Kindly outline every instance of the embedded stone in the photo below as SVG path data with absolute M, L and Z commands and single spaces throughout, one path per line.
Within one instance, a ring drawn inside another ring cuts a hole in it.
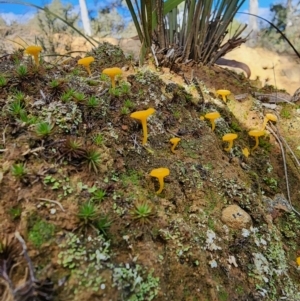
M 239 229 L 248 228 L 250 227 L 252 223 L 251 216 L 237 205 L 231 205 L 223 209 L 221 218 L 222 222 L 226 224 L 229 227 L 235 229 Z

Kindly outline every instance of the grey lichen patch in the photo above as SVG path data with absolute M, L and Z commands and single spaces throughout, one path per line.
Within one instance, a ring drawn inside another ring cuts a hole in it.
M 49 122 L 49 123 L 53 123 L 60 128 L 60 132 L 69 133 L 73 134 L 77 132 L 79 126 L 82 122 L 82 112 L 78 109 L 78 105 L 73 102 L 64 103 L 60 101 L 56 101 L 51 103 L 47 107 L 43 107 L 41 114 L 45 120 Z
M 65 239 L 59 246 L 60 251 L 57 263 L 70 272 L 69 282 L 78 284 L 74 288 L 75 300 L 80 300 L 81 296 L 86 290 L 94 292 L 103 297 L 108 289 L 111 292 L 115 286 L 118 291 L 117 293 L 122 300 L 135 301 L 152 300 L 157 296 L 159 288 L 159 278 L 153 276 L 153 270 L 150 271 L 145 267 L 136 263 L 137 258 L 135 258 L 133 263 L 116 264 L 111 258 L 115 255 L 111 253 L 111 245 L 110 241 L 105 239 L 102 235 L 84 237 L 83 235 L 79 236 L 72 233 L 67 233 Z

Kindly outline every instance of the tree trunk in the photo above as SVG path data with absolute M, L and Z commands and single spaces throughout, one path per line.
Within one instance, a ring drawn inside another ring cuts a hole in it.
M 91 36 L 92 32 L 91 31 L 90 18 L 89 20 L 88 12 L 85 0 L 79 0 L 80 10 L 81 18 L 85 35 Z
M 257 18 L 253 16 L 249 16 L 249 27 L 248 27 L 251 33 L 250 37 L 248 41 L 247 45 L 251 47 L 255 47 L 256 45 L 257 38 L 258 34 L 258 20 Z M 258 0 L 250 0 L 249 3 L 249 13 L 251 14 L 258 15 Z

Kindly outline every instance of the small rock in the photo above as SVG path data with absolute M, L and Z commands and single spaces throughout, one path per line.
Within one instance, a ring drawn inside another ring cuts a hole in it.
M 247 228 L 251 226 L 252 222 L 250 215 L 238 206 L 236 205 L 230 205 L 223 210 L 222 213 L 221 219 L 223 223 L 224 223 L 229 227 L 235 229 L 240 229 Z
M 56 213 L 56 209 L 55 208 L 51 208 L 53 209 L 50 209 L 50 214 L 52 214 L 52 215 Z

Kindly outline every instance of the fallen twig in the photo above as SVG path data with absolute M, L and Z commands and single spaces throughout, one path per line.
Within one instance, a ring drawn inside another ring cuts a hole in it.
M 8 150 L 6 149 L 0 149 L 0 152 L 6 152 Z
M 37 198 L 37 200 L 39 200 L 48 202 L 57 204 L 61 209 L 64 213 L 65 211 L 65 210 L 61 204 L 60 202 L 53 200 L 52 200 L 45 198 Z
M 9 126 L 7 125 L 6 125 L 3 131 L 2 135 L 3 145 L 7 144 L 6 143 L 6 137 L 5 136 L 7 127 Z
M 268 132 L 269 130 L 276 139 L 279 144 L 279 145 L 281 149 L 283 161 L 284 170 L 286 182 L 287 192 L 288 200 L 291 206 L 292 206 L 291 202 L 289 186 L 287 170 L 285 155 L 285 152 L 281 141 L 279 137 L 275 132 L 270 126 L 267 126 Z
M 18 231 L 16 231 L 15 234 L 15 236 L 19 242 L 20 242 L 22 246 L 23 252 L 24 257 L 27 262 L 29 268 L 30 280 L 33 282 L 37 281 L 36 280 L 34 274 L 34 269 L 30 258 L 27 252 L 27 248 L 26 244 L 24 240 Z
M 42 151 L 46 148 L 44 147 L 38 147 L 34 149 L 30 149 L 24 152 L 22 155 L 23 156 L 33 153 Z

